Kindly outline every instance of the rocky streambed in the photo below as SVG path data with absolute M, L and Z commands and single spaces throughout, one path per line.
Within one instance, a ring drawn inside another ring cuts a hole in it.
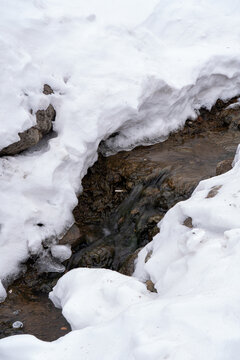
M 178 202 L 188 198 L 200 180 L 211 177 L 229 170 L 237 147 L 240 142 L 240 108 L 235 97 L 226 103 L 219 100 L 210 112 L 202 108 L 196 121 L 187 120 L 184 128 L 175 133 L 171 134 L 165 142 L 146 147 L 138 147 L 132 150 L 105 157 L 100 152 L 98 161 L 89 170 L 83 181 L 83 191 L 79 197 L 78 205 L 74 210 L 75 223 L 60 241 L 61 244 L 72 244 L 73 256 L 65 263 L 66 271 L 72 268 L 80 266 L 110 268 L 131 276 L 134 269 L 134 261 L 140 248 L 150 241 L 159 230 L 157 225 L 168 209 Z M 6 301 L 0 305 L 0 338 L 17 333 L 28 333 L 33 334 L 44 340 L 53 340 L 69 331 L 69 327 L 59 310 L 55 309 L 48 299 L 48 293 L 62 274 L 54 273 L 37 274 L 33 259 L 29 259 L 27 272 L 8 288 L 9 295 Z M 17 320 L 22 321 L 23 327 L 16 329 L 11 326 Z M 186 226 L 191 227 L 191 219 L 187 220 Z M 101 144 L 99 151 L 104 150 L 104 144 Z

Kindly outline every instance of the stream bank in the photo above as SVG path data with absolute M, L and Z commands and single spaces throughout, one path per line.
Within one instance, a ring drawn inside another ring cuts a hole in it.
M 202 109 L 196 121 L 187 120 L 184 128 L 175 133 L 171 134 L 165 142 L 146 147 L 138 147 L 130 151 L 122 152 L 106 158 L 100 152 L 98 160 L 83 179 L 83 191 L 79 197 L 78 205 L 73 211 L 75 219 L 75 224 L 60 241 L 61 244 L 72 244 L 73 256 L 65 263 L 67 270 L 80 266 L 110 268 L 131 276 L 134 269 L 134 260 L 139 249 L 150 241 L 159 230 L 157 225 L 167 211 L 178 202 L 189 198 L 200 180 L 208 178 L 229 170 L 238 145 L 240 141 L 240 111 L 236 98 L 226 103 L 219 100 L 211 110 Z M 62 274 L 56 273 L 46 273 L 39 275 L 35 268 L 33 258 L 27 262 L 28 271 L 8 288 L 9 295 L 5 302 L 0 305 L 0 338 L 10 335 L 22 333 L 30 333 L 44 340 L 53 340 L 69 331 L 69 327 L 59 311 L 48 301 L 48 293 Z M 12 323 L 17 320 L 22 321 L 24 326 L 19 329 L 12 328 Z M 229 109 L 229 104 L 237 105 Z

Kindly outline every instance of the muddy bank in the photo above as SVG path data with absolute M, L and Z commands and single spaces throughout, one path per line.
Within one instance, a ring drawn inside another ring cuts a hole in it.
M 67 270 L 79 266 L 111 268 L 127 274 L 132 274 L 137 250 L 150 241 L 159 230 L 157 224 L 168 210 L 177 202 L 188 198 L 200 180 L 214 176 L 219 173 L 229 170 L 238 144 L 240 140 L 240 108 L 226 109 L 230 103 L 234 103 L 237 99 L 233 99 L 227 105 L 219 100 L 210 112 L 202 108 L 197 121 L 187 120 L 183 129 L 173 134 L 163 143 L 145 147 L 140 147 L 128 152 L 122 152 L 106 158 L 99 153 L 99 159 L 89 171 L 83 180 L 83 191 L 79 198 L 78 206 L 73 211 L 76 221 L 72 229 L 59 242 L 72 244 L 73 255 L 70 260 L 65 263 Z M 65 334 L 69 328 L 60 311 L 55 308 L 48 299 L 48 293 L 62 274 L 54 273 L 38 275 L 34 267 L 34 261 L 30 259 L 27 265 L 29 269 L 24 276 L 14 282 L 8 290 L 12 290 L 5 303 L 0 304 L 0 338 L 17 333 L 26 333 L 33 334 L 44 340 L 53 340 Z M 23 321 L 24 327 L 17 330 L 12 328 L 12 323 L 18 320 Z

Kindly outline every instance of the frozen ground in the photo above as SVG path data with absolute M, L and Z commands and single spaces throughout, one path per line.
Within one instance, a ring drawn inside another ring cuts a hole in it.
M 196 116 L 197 109 L 204 105 L 209 107 L 219 98 L 230 98 L 240 93 L 240 5 L 238 1 L 176 0 L 127 0 L 92 0 L 87 2 L 83 0 L 38 0 L 12 1 L 1 0 L 0 40 L 1 58 L 0 88 L 1 115 L 0 149 L 18 139 L 17 133 L 35 124 L 34 113 L 52 103 L 57 112 L 54 128 L 58 136 L 50 140 L 47 148 L 18 156 L 0 159 L 0 280 L 5 281 L 6 277 L 18 271 L 19 264 L 32 253 L 41 254 L 43 240 L 60 235 L 73 221 L 71 211 L 76 204 L 82 178 L 95 159 L 99 142 L 118 130 L 119 135 L 107 141 L 110 152 L 163 139 L 173 130 L 181 126 L 187 118 Z M 239 183 L 240 163 L 236 161 L 234 169 L 226 174 L 201 183 L 190 200 L 176 205 L 165 217 L 161 225 L 161 232 L 140 254 L 134 280 L 106 270 L 75 270 L 62 277 L 50 297 L 60 307 L 75 331 L 52 343 L 44 343 L 31 336 L 12 337 L 0 341 L 0 360 L 23 359 L 97 359 L 112 360 L 173 359 L 182 360 L 195 359 L 238 360 L 240 348 L 239 250 L 240 228 L 238 224 L 240 187 Z M 159 294 L 148 293 L 141 281 L 150 278 L 155 284 Z M 41 93 L 45 82 L 53 88 L 54 94 L 47 96 Z M 70 249 L 59 249 L 55 245 L 52 252 L 64 258 Z M 182 224 L 187 217 L 192 217 L 193 229 Z M 154 251 L 151 258 L 146 264 L 144 260 L 148 251 Z M 7 295 L 0 281 L 0 297 Z M 211 190 L 215 197 L 207 197 Z

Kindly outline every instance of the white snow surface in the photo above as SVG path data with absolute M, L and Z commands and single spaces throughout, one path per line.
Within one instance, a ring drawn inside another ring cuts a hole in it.
M 70 247 L 63 245 L 52 245 L 51 248 L 51 252 L 52 256 L 60 260 L 60 261 L 64 261 L 70 258 L 72 254 Z
M 0 303 L 4 301 L 6 299 L 7 295 L 6 291 L 0 279 Z
M 73 222 L 72 210 L 77 202 L 76 194 L 81 191 L 81 179 L 96 159 L 99 142 L 115 132 L 120 134 L 107 140 L 108 152 L 154 142 L 165 138 L 171 131 L 181 126 L 187 118 L 195 118 L 197 109 L 204 105 L 209 107 L 219 98 L 226 99 L 240 93 L 240 26 L 240 3 L 234 0 L 229 1 L 185 0 L 162 1 L 154 0 L 68 0 L 1 0 L 0 46 L 1 52 L 0 94 L 1 110 L 0 149 L 19 139 L 17 134 L 35 124 L 35 114 L 38 109 L 45 109 L 51 102 L 57 113 L 54 129 L 57 136 L 41 147 L 18 156 L 0 158 L 0 202 L 2 206 L 0 212 L 0 277 L 3 281 L 7 276 L 18 271 L 18 265 L 31 254 L 41 253 L 43 240 L 61 236 Z M 45 82 L 53 88 L 54 94 L 46 96 L 42 92 Z
M 162 140 L 172 131 L 180 127 L 187 118 L 195 118 L 198 109 L 202 106 L 211 107 L 218 98 L 226 99 L 240 94 L 240 5 L 239 1 L 175 0 L 88 0 L 38 0 L 12 1 L 1 0 L 0 42 L 1 55 L 0 90 L 1 111 L 0 149 L 17 140 L 18 133 L 35 124 L 35 114 L 38 109 L 44 109 L 51 103 L 55 107 L 57 114 L 54 126 L 57 136 L 41 147 L 14 157 L 0 159 L 0 285 L 0 300 L 6 296 L 1 280 L 18 271 L 18 265 L 31 254 L 42 253 L 42 240 L 53 239 L 52 251 L 57 257 L 65 256 L 69 249 L 56 248 L 56 239 L 73 223 L 72 210 L 77 202 L 76 196 L 81 190 L 81 179 L 96 159 L 98 144 L 117 131 L 119 135 L 106 141 L 109 152 Z M 240 147 L 234 161 L 234 168 L 226 174 L 201 182 L 190 199 L 179 203 L 168 212 L 160 224 L 161 232 L 139 254 L 134 279 L 108 270 L 78 269 L 70 271 L 61 278 L 50 296 L 55 305 L 61 309 L 74 330 L 56 341 L 49 343 L 41 341 L 30 335 L 14 336 L 0 340 L 0 360 L 22 360 L 74 359 L 95 360 L 101 358 L 105 360 L 201 360 L 239 360 L 240 346 L 240 228 L 239 224 L 240 204 Z M 143 282 L 152 279 L 158 294 L 147 292 Z M 41 93 L 45 82 L 53 88 L 54 94 L 47 96 Z M 184 219 L 192 217 L 193 228 L 184 227 Z M 148 253 L 151 258 L 145 263 Z
M 63 315 L 71 325 L 72 330 L 76 330 L 110 321 L 123 311 L 123 310 L 136 303 L 144 302 L 149 298 L 148 291 L 143 283 L 138 281 L 132 277 L 124 276 L 114 271 L 103 269 L 94 269 L 80 268 L 69 272 L 59 280 L 52 293 L 50 293 L 50 298 L 56 307 L 63 309 Z
M 9 337 L 0 341 L 0 358 L 4 360 L 14 360 L 17 351 L 18 360 L 46 360 L 50 359 L 67 360 L 80 358 L 86 360 L 95 360 L 101 358 L 107 360 L 159 360 L 163 359 L 176 360 L 238 360 L 240 349 L 240 268 L 239 264 L 240 254 L 240 230 L 239 223 L 240 201 L 240 161 L 236 159 L 236 163 L 233 169 L 227 173 L 201 182 L 189 200 L 179 203 L 169 211 L 159 225 L 161 231 L 139 254 L 134 279 L 106 269 L 74 269 L 63 276 L 49 295 L 56 306 L 62 308 L 63 314 L 71 325 L 73 331 L 51 343 L 41 341 L 33 336 L 27 335 Z M 158 293 L 150 293 L 142 282 L 150 278 L 154 283 Z M 193 229 L 184 225 L 184 219 L 192 217 Z M 145 263 L 146 257 L 150 252 L 152 257 Z

